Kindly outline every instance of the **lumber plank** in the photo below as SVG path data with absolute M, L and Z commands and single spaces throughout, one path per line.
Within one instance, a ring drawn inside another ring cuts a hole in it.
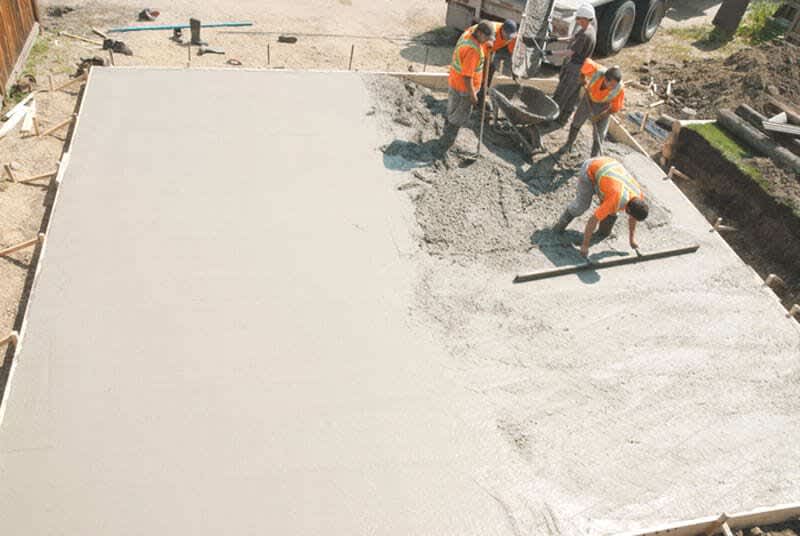
M 787 149 L 779 145 L 767 136 L 728 109 L 719 110 L 718 119 L 721 125 L 736 137 L 755 150 L 760 153 L 770 157 L 779 165 L 796 173 L 800 173 L 800 158 Z

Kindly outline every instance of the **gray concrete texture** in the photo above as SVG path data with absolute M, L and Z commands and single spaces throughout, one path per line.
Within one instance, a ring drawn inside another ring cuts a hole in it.
M 431 176 L 456 177 L 491 169 L 498 182 L 519 183 L 515 170 L 494 151 L 467 172 L 452 159 L 396 170 L 399 156 L 378 152 L 378 147 L 420 133 L 392 122 L 374 88 L 403 89 L 402 83 L 345 73 L 146 70 L 95 70 L 89 82 L 67 173 L 61 186 L 0 426 L 0 521 L 9 534 L 481 534 L 603 534 L 717 512 L 796 500 L 800 487 L 800 402 L 796 396 L 800 332 L 777 302 L 654 165 L 642 157 L 626 156 L 625 161 L 663 207 L 668 223 L 646 230 L 641 247 L 691 240 L 702 244 L 697 255 L 538 283 L 511 285 L 513 274 L 569 259 L 553 242 L 527 239 L 545 223 L 505 227 L 516 236 L 494 253 L 440 249 L 427 240 L 424 197 L 440 195 Z M 549 192 L 527 189 L 531 206 L 555 213 L 572 186 L 567 179 Z M 428 182 L 404 188 L 420 169 Z M 618 239 L 592 250 L 624 249 Z

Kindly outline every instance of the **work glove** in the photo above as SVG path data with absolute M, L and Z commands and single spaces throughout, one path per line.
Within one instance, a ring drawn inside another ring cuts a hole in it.
M 556 36 L 552 36 L 547 38 L 546 43 L 555 43 L 559 41 L 559 37 Z

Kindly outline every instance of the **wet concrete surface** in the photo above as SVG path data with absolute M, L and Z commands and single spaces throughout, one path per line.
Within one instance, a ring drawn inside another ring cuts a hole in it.
M 379 149 L 395 142 L 422 144 L 434 137 L 442 97 L 430 94 L 411 128 L 392 120 L 402 82 L 344 73 L 247 72 L 124 69 L 94 71 L 79 122 L 70 164 L 59 194 L 0 428 L 0 518 L 8 531 L 21 534 L 264 533 L 313 534 L 600 534 L 717 512 L 791 501 L 799 492 L 800 404 L 796 399 L 800 329 L 678 191 L 646 158 L 618 152 L 664 212 L 641 236 L 642 249 L 696 241 L 702 248 L 695 255 L 544 282 L 512 285 L 514 274 L 569 261 L 569 245 L 554 253 L 536 239 L 575 190 L 569 164 L 546 190 L 546 174 L 515 160 L 511 148 L 490 143 L 486 157 L 468 169 L 454 156 L 415 165 Z M 591 250 L 597 255 L 626 250 L 624 233 Z M 444 232 L 455 247 L 428 240 Z M 482 241 L 472 248 L 463 233 Z

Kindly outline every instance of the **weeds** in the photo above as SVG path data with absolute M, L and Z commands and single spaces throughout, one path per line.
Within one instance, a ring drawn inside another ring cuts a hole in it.
M 772 17 L 780 6 L 782 2 L 774 0 L 754 0 L 750 5 L 745 15 L 744 19 L 736 33 L 737 37 L 741 38 L 751 44 L 757 44 L 775 39 L 782 34 L 783 29 Z

